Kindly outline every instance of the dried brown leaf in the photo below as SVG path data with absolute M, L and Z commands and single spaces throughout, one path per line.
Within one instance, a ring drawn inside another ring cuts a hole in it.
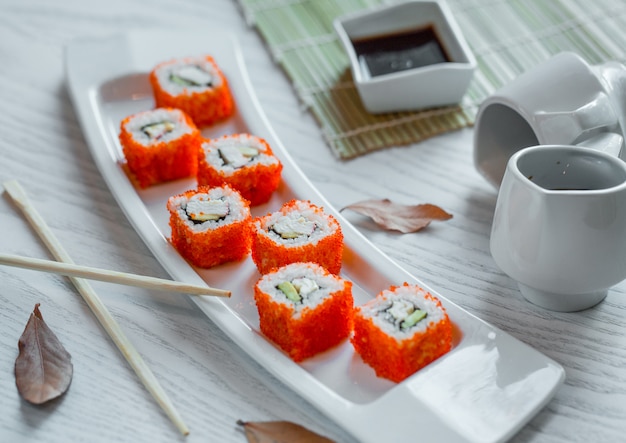
M 18 341 L 19 354 L 15 362 L 15 373 L 17 389 L 23 398 L 33 404 L 41 404 L 57 397 L 65 393 L 69 386 L 73 375 L 73 368 L 70 355 L 65 349 L 53 332 L 44 321 L 39 309 L 40 303 L 36 304 L 22 335 Z
M 359 202 L 349 205 L 341 210 L 348 209 L 369 217 L 380 226 L 388 230 L 395 230 L 404 233 L 410 233 L 419 231 L 429 225 L 431 221 L 444 221 L 452 218 L 452 215 L 435 205 L 430 204 L 408 205 L 397 204 L 387 199 L 369 200 Z
M 249 443 L 334 443 L 333 441 L 311 431 L 300 425 L 286 421 L 248 422 L 240 420 L 236 423 L 243 427 L 247 439 Z

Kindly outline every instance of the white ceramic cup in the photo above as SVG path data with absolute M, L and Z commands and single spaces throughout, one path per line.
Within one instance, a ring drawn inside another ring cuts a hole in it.
M 499 190 L 490 240 L 491 253 L 497 265 L 517 282 L 522 295 L 529 301 L 547 309 L 566 312 L 586 309 L 602 301 L 606 296 L 609 288 L 626 278 L 626 163 L 611 154 L 577 146 L 545 145 L 526 148 L 517 152 L 510 158 Z
M 554 144 L 579 145 L 605 149 L 617 155 L 623 148 L 623 131 L 626 127 L 626 67 L 616 62 L 611 62 L 595 66 L 591 66 L 577 54 L 570 52 L 562 52 L 527 71 L 486 99 L 481 105 L 476 117 L 474 137 L 474 163 L 480 173 L 497 188 L 499 188 L 509 157 L 524 147 Z

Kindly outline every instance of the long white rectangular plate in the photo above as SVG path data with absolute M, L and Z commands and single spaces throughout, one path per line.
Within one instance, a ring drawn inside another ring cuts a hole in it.
M 262 111 L 251 87 L 243 57 L 235 37 L 227 32 L 200 30 L 191 32 L 137 32 L 100 39 L 81 39 L 67 45 L 65 57 L 67 80 L 72 99 L 93 157 L 107 184 L 131 223 L 160 262 L 173 278 L 184 282 L 210 285 L 233 290 L 231 299 L 193 297 L 201 310 L 251 356 L 268 370 L 363 442 L 399 441 L 421 435 L 428 441 L 491 443 L 508 440 L 549 401 L 564 378 L 564 371 L 560 365 L 516 339 L 473 316 L 423 284 L 392 261 L 366 239 L 323 198 L 306 178 L 277 138 Z M 211 54 L 228 77 L 237 107 L 236 116 L 202 133 L 208 138 L 227 133 L 246 132 L 265 138 L 283 163 L 283 182 L 269 203 L 253 209 L 253 216 L 276 210 L 291 198 L 307 199 L 323 207 L 341 222 L 346 244 L 342 275 L 353 282 L 355 304 L 362 304 L 390 285 L 406 282 L 419 284 L 440 298 L 455 326 L 453 350 L 399 384 L 378 378 L 353 350 L 350 341 L 297 365 L 261 334 L 252 289 L 259 275 L 251 259 L 203 270 L 190 266 L 169 243 L 168 213 L 165 204 L 168 197 L 196 186 L 195 180 L 182 180 L 141 190 L 135 188 L 123 170 L 124 158 L 117 138 L 121 118 L 154 106 L 147 73 L 158 63 L 173 57 Z

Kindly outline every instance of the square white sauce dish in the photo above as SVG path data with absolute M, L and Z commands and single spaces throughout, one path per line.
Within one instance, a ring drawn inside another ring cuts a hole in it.
M 372 114 L 390 112 L 416 110 L 458 104 L 462 99 L 471 81 L 476 65 L 476 60 L 446 4 L 438 1 L 409 1 L 404 3 L 381 7 L 340 17 L 334 21 L 334 26 L 349 58 L 354 81 L 364 106 Z

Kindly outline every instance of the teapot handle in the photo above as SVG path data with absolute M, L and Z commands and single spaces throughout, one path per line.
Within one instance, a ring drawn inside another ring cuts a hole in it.
M 620 158 L 624 139 L 620 134 L 609 132 L 604 132 L 584 140 L 576 144 L 579 146 L 593 149 L 607 153 L 616 157 Z

